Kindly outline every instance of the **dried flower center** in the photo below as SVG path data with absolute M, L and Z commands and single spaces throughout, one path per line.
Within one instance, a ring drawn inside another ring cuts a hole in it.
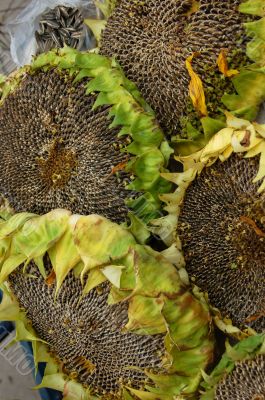
M 77 162 L 76 155 L 73 151 L 64 147 L 62 142 L 58 139 L 55 139 L 51 145 L 48 151 L 47 157 L 41 157 L 37 158 L 37 163 L 39 167 L 39 171 L 44 183 L 49 187 L 64 187 L 70 179 L 75 172 L 77 166 Z
M 259 166 L 259 158 L 247 159 L 234 155 L 223 163 L 219 161 L 210 167 L 205 169 L 199 177 L 191 184 L 186 193 L 179 218 L 179 233 L 188 272 L 195 279 L 198 286 L 207 291 L 212 304 L 220 310 L 224 316 L 229 316 L 235 325 L 244 327 L 247 323 L 259 332 L 264 330 L 265 326 L 264 306 L 265 292 L 265 197 L 264 193 L 258 194 L 259 183 L 252 183 Z

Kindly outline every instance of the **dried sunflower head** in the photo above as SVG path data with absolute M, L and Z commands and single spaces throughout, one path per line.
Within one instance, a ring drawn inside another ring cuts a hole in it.
M 174 266 L 159 254 L 147 246 L 139 245 L 128 230 L 98 215 L 92 215 L 85 217 L 74 215 L 65 210 L 56 210 L 46 215 L 40 216 L 26 213 L 16 214 L 0 224 L 1 267 L 0 280 L 6 282 L 6 297 L 0 308 L 0 319 L 17 321 L 17 340 L 29 340 L 33 342 L 35 362 L 48 361 L 44 379 L 41 387 L 51 387 L 65 393 L 65 399 L 159 399 L 192 398 L 201 380 L 202 372 L 212 359 L 213 345 L 209 313 L 205 304 L 193 297 L 183 285 Z
M 219 363 L 210 376 L 205 376 L 206 383 L 204 385 L 205 392 L 201 395 L 200 400 L 265 400 L 265 335 L 257 335 L 244 340 L 236 345 L 234 348 L 229 347 Z
M 156 222 L 158 233 L 167 218 L 173 218 L 177 213 L 176 226 L 177 238 L 181 243 L 187 270 L 192 280 L 208 294 L 211 305 L 219 310 L 227 325 L 232 324 L 241 329 L 251 328 L 259 332 L 265 331 L 265 311 L 264 307 L 265 293 L 265 253 L 264 249 L 265 231 L 264 160 L 265 154 L 264 125 L 252 124 L 228 114 L 227 127 L 214 136 L 205 148 L 190 156 L 181 158 L 184 166 L 184 172 L 179 174 L 167 174 L 163 175 L 179 186 L 174 194 L 162 196 L 167 204 L 167 209 L 171 215 Z M 231 328 L 230 333 L 237 333 L 237 328 Z M 221 324 L 222 329 L 229 330 L 226 325 Z M 175 240 L 173 231 L 171 241 Z
M 77 213 L 98 213 L 117 221 L 124 221 L 129 206 L 137 217 L 147 222 L 159 211 L 160 205 L 159 194 L 169 190 L 168 183 L 160 177 L 160 172 L 165 168 L 171 151 L 165 140 L 152 112 L 140 95 L 134 84 L 127 80 L 115 62 L 99 55 L 86 53 L 82 54 L 72 49 L 64 48 L 58 52 L 54 51 L 38 56 L 31 66 L 21 69 L 4 83 L 0 108 L 0 133 L 2 150 L 1 165 L 0 191 L 17 210 L 44 213 L 56 208 L 67 208 Z
M 144 96 L 155 111 L 161 125 L 167 133 L 176 135 L 178 152 L 187 152 L 191 145 L 200 148 L 207 142 L 210 136 L 220 130 L 224 121 L 219 110 L 226 108 L 239 111 L 240 115 L 252 120 L 257 114 L 258 106 L 264 98 L 265 88 L 264 74 L 257 68 L 247 68 L 252 61 L 264 67 L 264 19 L 257 20 L 257 16 L 264 17 L 264 1 L 257 0 L 244 2 L 237 0 L 226 1 L 214 0 L 157 0 L 141 1 L 119 0 L 110 16 L 102 33 L 100 43 L 100 50 L 102 54 L 116 57 L 128 77 L 136 83 Z

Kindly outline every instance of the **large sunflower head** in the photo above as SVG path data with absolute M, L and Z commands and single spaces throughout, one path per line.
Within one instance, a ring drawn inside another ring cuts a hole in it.
M 3 83 L 0 111 L 0 130 L 2 153 L 1 162 L 0 191 L 17 211 L 26 211 L 44 213 L 56 208 L 67 208 L 77 213 L 98 213 L 117 221 L 124 221 L 130 206 L 138 217 L 148 220 L 154 217 L 160 207 L 159 194 L 169 189 L 168 184 L 160 177 L 160 173 L 166 166 L 170 150 L 156 121 L 153 113 L 141 97 L 135 86 L 127 80 L 115 62 L 99 55 L 79 52 L 66 48 L 58 52 L 54 51 L 38 57 L 31 66 L 21 69 Z
M 16 320 L 17 330 L 17 340 L 28 340 L 33 342 L 35 363 L 48 362 L 42 386 L 64 391 L 65 399 L 151 399 L 172 400 L 177 397 L 192 398 L 201 380 L 202 372 L 212 360 L 213 346 L 209 313 L 205 303 L 194 298 L 181 282 L 176 268 L 160 254 L 148 247 L 139 244 L 128 230 L 98 215 L 84 217 L 72 214 L 65 210 L 56 210 L 42 216 L 26 213 L 16 214 L 6 220 L 1 220 L 0 229 L 1 267 L 0 280 L 6 284 L 5 289 L 6 295 L 0 309 L 0 320 Z
M 141 92 L 156 112 L 159 121 L 166 132 L 177 138 L 177 152 L 187 151 L 187 144 L 202 148 L 211 135 L 217 132 L 224 122 L 220 111 L 225 108 L 235 111 L 248 118 L 255 118 L 258 106 L 265 96 L 265 75 L 256 67 L 264 64 L 264 19 L 257 19 L 264 16 L 264 1 L 255 0 L 247 1 L 233 0 L 229 1 L 191 0 L 157 0 L 141 1 L 119 0 L 113 10 L 102 33 L 100 41 L 100 50 L 102 54 L 116 57 L 130 79 L 136 82 Z M 253 60 L 256 64 L 254 68 L 249 68 Z
M 228 115 L 227 126 L 213 137 L 205 148 L 190 156 L 181 158 L 184 166 L 184 172 L 179 174 L 164 174 L 168 178 L 179 185 L 174 194 L 164 196 L 170 216 L 157 221 L 158 231 L 167 219 L 177 214 L 176 227 L 177 239 L 181 244 L 187 270 L 192 280 L 208 294 L 211 305 L 220 311 L 223 319 L 241 329 L 250 328 L 262 333 L 265 328 L 265 311 L 264 307 L 265 293 L 265 253 L 264 248 L 265 232 L 264 159 L 265 153 L 264 126 L 256 124 L 252 125 L 247 121 Z M 235 333 L 236 329 L 232 327 L 231 332 Z
M 261 400 L 265 400 L 265 339 L 264 335 L 257 335 L 242 341 L 232 348 L 229 346 L 221 361 L 210 376 L 205 376 L 204 392 L 199 399 L 204 400 Z

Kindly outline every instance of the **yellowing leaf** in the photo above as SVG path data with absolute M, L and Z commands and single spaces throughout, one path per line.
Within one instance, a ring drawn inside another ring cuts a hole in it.
M 222 49 L 218 57 L 217 64 L 220 72 L 226 77 L 232 77 L 238 74 L 239 72 L 239 71 L 231 69 L 228 68 L 227 53 L 224 49 Z
M 192 67 L 192 61 L 194 57 L 198 55 L 198 53 L 193 53 L 186 61 L 186 67 L 188 71 L 191 78 L 191 81 L 189 87 L 189 94 L 193 103 L 194 107 L 199 114 L 203 117 L 208 115 L 205 96 L 202 80 L 200 78 L 194 71 Z

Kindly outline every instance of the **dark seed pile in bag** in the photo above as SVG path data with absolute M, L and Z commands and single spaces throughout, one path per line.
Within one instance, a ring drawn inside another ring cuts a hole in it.
M 81 12 L 78 8 L 74 8 L 62 6 L 57 6 L 57 7 L 45 13 L 41 16 L 39 26 L 40 24 L 39 30 L 35 32 L 38 49 L 38 54 L 49 51 L 53 48 L 60 48 L 66 45 L 78 49 L 82 49 L 85 39 L 86 28 L 84 24 L 84 18 Z

